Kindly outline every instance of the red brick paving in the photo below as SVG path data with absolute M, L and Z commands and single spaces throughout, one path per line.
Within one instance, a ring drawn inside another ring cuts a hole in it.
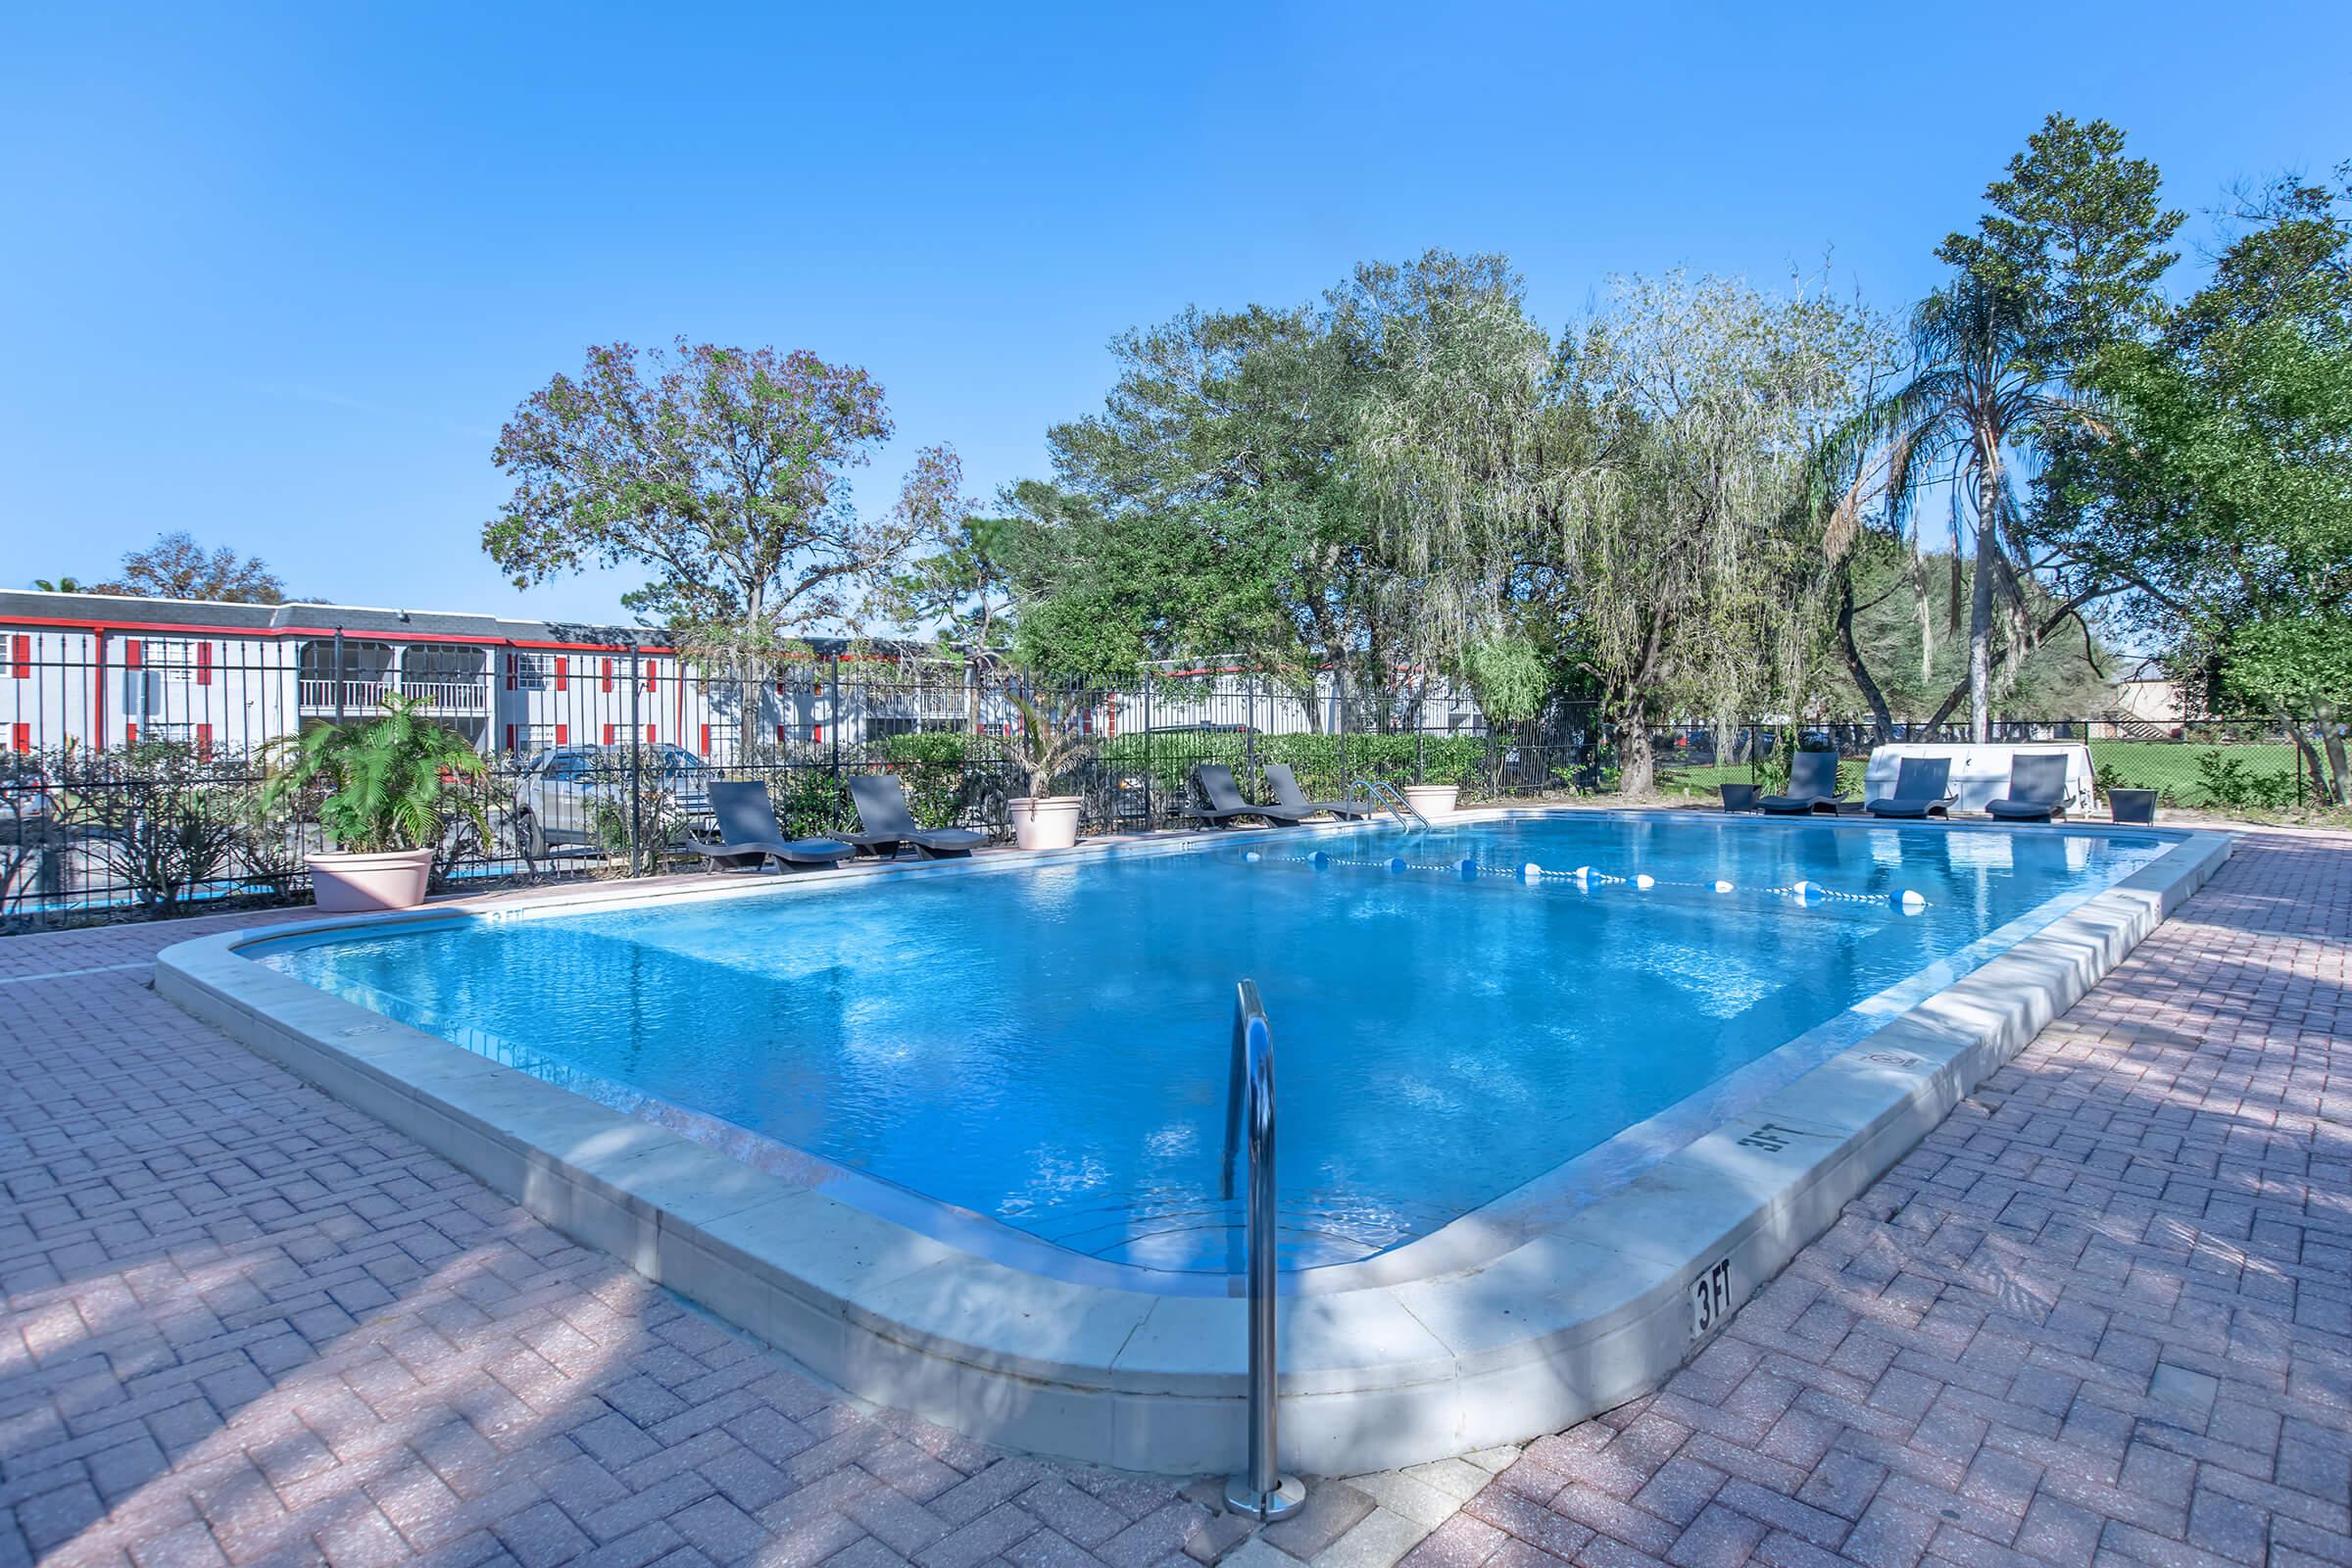
M 810 1568 L 1173 1568 L 1206 1516 L 1166 1484 L 1006 1457 L 915 1421 L 861 1409 L 599 1253 L 576 1247 L 407 1140 L 318 1095 L 157 1000 L 137 963 L 196 922 L 0 941 L 0 1563 L 668 1563 L 761 1561 Z M 1538 1443 L 1409 1553 L 1409 1568 L 1537 1568 L 1547 1563 L 1986 1568 L 2101 1563 L 2155 1568 L 2352 1562 L 2352 839 L 2252 834 L 2213 884 L 1877 1186 L 1657 1395 Z M 1323 1557 L 1382 1567 L 1413 1533 L 1384 1509 Z

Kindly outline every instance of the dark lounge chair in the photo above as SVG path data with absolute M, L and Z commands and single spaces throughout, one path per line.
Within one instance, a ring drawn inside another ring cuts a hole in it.
M 1722 794 L 1722 809 L 1729 812 L 1757 810 L 1761 787 L 1751 783 L 1725 783 L 1720 786 Z
M 895 857 L 905 845 L 912 844 L 923 858 L 963 858 L 988 841 L 985 831 L 961 828 L 924 828 L 915 823 L 906 806 L 904 790 L 898 779 L 884 775 L 860 774 L 848 779 L 860 830 L 839 836 L 856 846 L 876 851 L 886 858 Z
M 1933 815 L 1946 815 L 1956 797 L 1947 790 L 1951 763 L 1949 758 L 1902 758 L 1899 764 L 1897 777 L 1890 796 L 1866 802 L 1866 811 L 1875 816 L 1890 818 L 1923 818 Z
M 771 859 L 780 867 L 792 865 L 832 866 L 856 855 L 853 845 L 828 838 L 786 839 L 774 811 L 765 782 L 714 781 L 708 788 L 708 798 L 721 836 L 717 844 L 690 836 L 687 846 L 707 858 L 710 869 L 759 870 Z
M 2047 822 L 2064 815 L 2068 768 L 2066 756 L 2056 754 L 2013 755 L 2008 796 L 1986 802 L 1986 811 L 2001 820 Z
M 1325 812 L 1350 819 L 1371 815 L 1372 807 L 1368 801 L 1309 801 L 1302 792 L 1290 765 L 1279 763 L 1267 763 L 1261 768 L 1277 805 L 1287 811 L 1303 815 Z
M 1302 811 L 1284 807 L 1253 804 L 1243 798 L 1230 767 L 1224 764 L 1204 763 L 1196 766 L 1191 777 L 1205 806 L 1190 808 L 1180 813 L 1220 827 L 1241 816 L 1257 816 L 1277 825 L 1296 825 L 1313 812 L 1312 807 Z
M 1836 813 L 1841 803 L 1838 790 L 1837 777 L 1839 758 L 1835 752 L 1797 752 L 1791 759 L 1790 791 L 1786 795 L 1765 796 L 1757 803 L 1765 812 L 1776 814 L 1808 814 L 1818 810 Z

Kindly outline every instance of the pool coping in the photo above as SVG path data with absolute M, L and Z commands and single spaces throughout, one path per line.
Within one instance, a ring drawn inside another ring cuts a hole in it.
M 612 1109 L 248 960 L 238 950 L 318 932 L 500 912 L 441 905 L 400 914 L 339 917 L 197 938 L 158 955 L 158 992 L 335 1097 L 406 1133 L 580 1241 L 600 1248 L 789 1353 L 853 1393 L 1011 1447 L 1129 1469 L 1184 1475 L 1233 1468 L 1244 1446 L 1244 1303 L 1231 1298 L 1163 1295 L 1055 1279 L 989 1259 L 843 1200 L 809 1180 L 758 1170 L 670 1130 Z M 1617 1189 L 1495 1255 L 1422 1276 L 1284 1298 L 1281 1422 L 1285 1465 L 1318 1475 L 1395 1468 L 1552 1432 L 1648 1390 L 1711 1339 L 1732 1312 L 1989 1074 L 2080 997 L 2229 858 L 2230 834 L 2188 830 L 2160 856 Z M 775 893 L 772 883 L 700 888 L 584 890 L 533 903 L 525 912 Z M 861 867 L 796 880 L 1006 869 L 1086 858 L 1081 850 L 948 864 Z M 1136 846 L 1165 852 L 1236 841 L 1212 832 Z M 1882 823 L 1813 823 L 1865 832 Z

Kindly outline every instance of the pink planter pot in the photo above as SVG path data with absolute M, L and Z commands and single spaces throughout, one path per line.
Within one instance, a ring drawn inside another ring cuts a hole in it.
M 318 908 L 325 912 L 358 912 L 414 907 L 424 901 L 434 851 L 427 849 L 372 853 L 329 852 L 307 857 Z

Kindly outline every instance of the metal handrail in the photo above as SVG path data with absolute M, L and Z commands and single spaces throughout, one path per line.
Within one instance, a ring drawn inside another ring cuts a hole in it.
M 1221 1193 L 1225 1200 L 1233 1198 L 1237 1160 L 1246 1140 L 1248 1154 L 1246 1248 L 1249 1427 L 1247 1470 L 1228 1479 L 1225 1498 L 1229 1511 L 1270 1522 L 1288 1516 L 1304 1503 L 1303 1484 L 1278 1472 L 1276 1441 L 1277 1391 L 1276 1282 L 1276 1129 L 1273 1052 L 1268 1022 L 1253 980 L 1239 982 L 1233 1027 Z
M 1414 825 L 1423 830 L 1429 829 L 1432 825 L 1426 816 L 1395 786 L 1385 781 L 1359 778 L 1349 788 L 1347 799 L 1351 802 L 1356 798 L 1356 791 L 1361 790 L 1372 805 L 1385 808 L 1395 815 L 1400 825 Z

